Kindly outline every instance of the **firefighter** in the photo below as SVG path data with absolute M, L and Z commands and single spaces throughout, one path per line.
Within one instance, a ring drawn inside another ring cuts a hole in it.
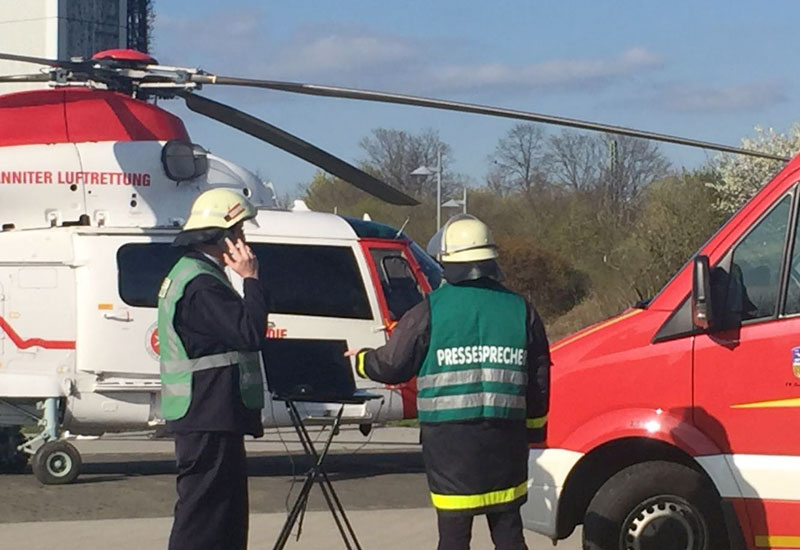
M 547 411 L 550 359 L 547 340 L 541 318 L 525 299 L 500 285 L 504 277 L 495 259 L 499 256 L 489 228 L 477 218 L 463 214 L 450 219 L 428 244 L 428 252 L 442 262 L 446 283 L 403 315 L 386 345 L 377 349 L 352 350 L 347 353 L 355 356 L 358 375 L 383 383 L 398 384 L 417 376 L 417 404 L 423 454 L 432 502 L 437 512 L 440 550 L 469 549 L 473 517 L 486 514 L 493 543 L 498 550 L 526 549 L 519 508 L 526 500 L 528 442 L 543 441 Z
M 177 466 L 177 500 L 169 543 L 169 550 L 194 549 L 245 549 L 247 545 L 248 519 L 248 497 L 244 435 L 262 436 L 261 410 L 265 404 L 260 351 L 265 336 L 268 298 L 260 281 L 257 258 L 245 241 L 242 224 L 256 216 L 256 209 L 245 197 L 230 189 L 214 189 L 202 193 L 193 204 L 190 215 L 173 245 L 188 247 L 165 279 L 159 291 L 158 322 L 161 360 L 162 412 L 167 422 L 167 431 L 174 435 Z M 244 299 L 235 291 L 224 271 L 226 265 L 243 278 Z

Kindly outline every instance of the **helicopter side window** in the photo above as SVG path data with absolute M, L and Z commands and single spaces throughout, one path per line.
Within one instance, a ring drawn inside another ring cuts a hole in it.
M 164 278 L 182 254 L 182 250 L 165 243 L 149 243 L 145 244 L 125 244 L 117 251 L 118 285 L 120 296 L 126 304 L 136 307 L 157 307 L 157 296 L 159 288 Z
M 371 319 L 372 315 L 363 281 L 353 251 L 350 247 L 251 243 L 252 248 L 259 259 L 261 280 L 269 292 L 271 301 L 270 312 L 274 313 L 360 319 Z M 138 307 L 157 307 L 157 294 L 163 279 L 180 256 L 181 250 L 166 243 L 125 244 L 117 252 L 119 294 L 126 304 Z
M 358 319 L 371 319 L 372 315 L 363 281 L 352 248 L 337 246 L 249 243 L 259 260 L 260 278 L 269 292 L 272 303 L 270 311 L 275 313 Z

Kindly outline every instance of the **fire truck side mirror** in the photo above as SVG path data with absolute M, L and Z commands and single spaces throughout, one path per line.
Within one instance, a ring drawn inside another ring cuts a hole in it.
M 207 153 L 201 146 L 179 140 L 170 140 L 163 146 L 162 153 L 162 165 L 167 176 L 174 181 L 178 182 L 190 180 L 200 176 L 206 173 L 208 169 L 208 162 Z
M 693 266 L 693 281 L 691 301 L 692 320 L 694 327 L 706 331 L 712 327 L 714 320 L 712 303 L 710 273 L 708 257 L 703 255 L 699 255 L 694 259 Z

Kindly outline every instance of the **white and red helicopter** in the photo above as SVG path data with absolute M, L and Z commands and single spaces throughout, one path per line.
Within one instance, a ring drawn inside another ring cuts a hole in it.
M 149 429 L 160 423 L 158 348 L 155 305 L 158 285 L 178 254 L 170 245 L 197 194 L 215 186 L 237 189 L 259 206 L 259 229 L 248 231 L 248 239 L 262 260 L 263 276 L 274 299 L 267 338 L 342 338 L 351 348 L 384 344 L 392 323 L 441 281 L 440 267 L 401 232 L 383 225 L 301 209 L 278 211 L 273 189 L 250 172 L 193 144 L 182 120 L 157 106 L 154 100 L 180 98 L 193 110 L 295 155 L 391 204 L 414 205 L 416 200 L 342 160 L 270 124 L 198 93 L 204 85 L 256 87 L 295 93 L 402 104 L 540 122 L 774 158 L 738 148 L 600 124 L 493 107 L 395 94 L 298 83 L 219 76 L 192 68 L 162 66 L 146 54 L 130 50 L 108 50 L 89 59 L 55 60 L 0 53 L 0 59 L 44 65 L 44 71 L 26 75 L 0 76 L 0 83 L 46 82 L 50 88 L 0 96 L 0 392 L 0 469 L 23 467 L 31 454 L 35 477 L 45 484 L 68 483 L 77 477 L 81 456 L 62 435 Z M 358 382 L 385 397 L 382 404 L 348 405 L 344 419 L 363 425 L 416 416 L 414 383 L 392 388 Z M 268 403 L 263 415 L 264 426 L 289 425 L 285 409 Z M 310 418 L 331 415 L 334 406 L 308 404 L 303 411 Z M 22 437 L 20 426 L 39 426 L 39 434 Z

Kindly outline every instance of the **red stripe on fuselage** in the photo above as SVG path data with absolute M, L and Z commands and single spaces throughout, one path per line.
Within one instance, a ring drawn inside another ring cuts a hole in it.
M 75 349 L 75 341 L 57 340 L 47 340 L 39 338 L 35 338 L 23 339 L 1 315 L 0 317 L 0 327 L 9 337 L 14 344 L 20 349 L 26 349 L 37 346 L 47 349 Z

